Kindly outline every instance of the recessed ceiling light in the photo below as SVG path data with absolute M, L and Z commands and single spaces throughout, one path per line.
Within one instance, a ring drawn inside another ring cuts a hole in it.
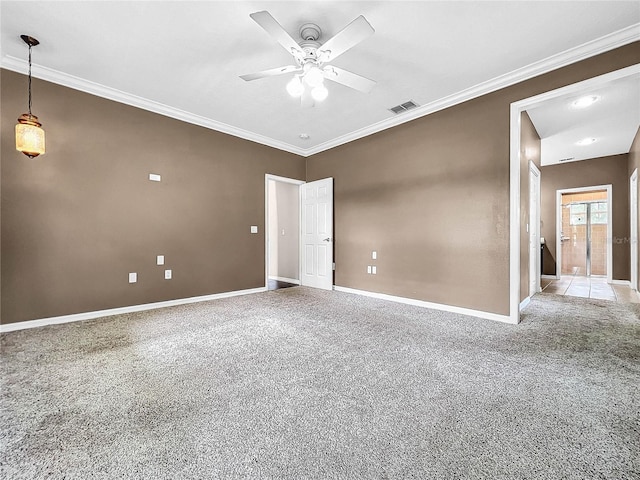
M 578 109 L 586 108 L 592 105 L 600 99 L 600 97 L 596 95 L 588 95 L 580 98 L 572 102 L 571 107 Z
M 310 137 L 309 135 L 305 133 L 301 133 L 299 136 L 299 138 L 304 140 L 308 140 Z
M 590 137 L 588 137 L 576 142 L 576 145 L 581 146 L 586 146 L 596 142 L 596 138 Z

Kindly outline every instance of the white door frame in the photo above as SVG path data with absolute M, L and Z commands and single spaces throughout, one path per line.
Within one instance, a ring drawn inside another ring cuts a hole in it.
M 607 226 L 606 251 L 607 273 L 607 282 L 612 284 L 612 246 L 613 242 L 612 227 L 613 222 L 612 219 L 613 215 L 612 210 L 612 184 L 605 185 L 591 186 L 557 190 L 556 193 L 556 276 L 557 280 L 561 277 L 562 263 L 561 233 L 562 227 L 562 194 L 594 191 L 603 190 L 607 191 L 607 214 L 608 219 Z
M 537 185 L 536 203 L 531 202 L 531 198 L 529 198 L 529 230 L 530 252 L 534 251 L 533 258 L 529 258 L 529 271 L 530 275 L 529 282 L 529 297 L 541 291 L 541 287 L 540 283 L 541 273 L 540 234 L 540 207 L 541 201 L 540 197 L 541 191 L 541 172 L 531 160 L 529 163 L 529 185 L 531 189 L 531 180 L 534 176 L 538 178 Z M 531 284 L 534 284 L 532 292 L 531 290 Z
M 510 237 L 509 241 L 510 249 L 509 265 L 510 285 L 510 322 L 519 323 L 520 287 L 520 254 L 521 250 L 520 239 L 521 232 L 520 211 L 520 170 L 521 164 L 520 151 L 521 113 L 526 110 L 538 106 L 547 101 L 568 94 L 577 94 L 586 89 L 596 87 L 618 79 L 640 74 L 640 65 L 635 65 L 625 68 L 531 97 L 512 103 L 510 107 Z
M 630 178 L 630 250 L 630 263 L 631 261 L 630 275 L 631 288 L 634 290 L 638 290 L 638 211 L 638 170 L 636 168 Z
M 293 184 L 299 186 L 305 184 L 306 182 L 290 178 L 269 174 L 265 174 L 265 223 L 264 232 L 265 248 L 265 288 L 268 288 L 269 258 L 269 193 L 268 182 L 271 180 L 278 182 Z M 298 245 L 300 242 L 300 228 L 298 228 Z M 300 279 L 301 265 L 299 264 L 298 275 Z M 298 220 L 300 226 L 301 218 L 301 214 L 300 211 Z

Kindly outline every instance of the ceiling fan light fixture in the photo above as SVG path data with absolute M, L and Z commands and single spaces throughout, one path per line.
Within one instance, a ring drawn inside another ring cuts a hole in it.
M 320 84 L 319 86 L 314 87 L 311 91 L 312 98 L 316 101 L 321 102 L 326 99 L 328 95 L 328 91 L 326 87 L 324 85 Z
M 318 87 L 322 85 L 324 80 L 324 73 L 317 65 L 313 65 L 307 69 L 304 75 L 305 82 L 312 87 Z
M 304 91 L 304 87 L 299 77 L 299 76 L 295 75 L 291 81 L 287 83 L 286 88 L 288 93 L 293 97 L 300 97 Z

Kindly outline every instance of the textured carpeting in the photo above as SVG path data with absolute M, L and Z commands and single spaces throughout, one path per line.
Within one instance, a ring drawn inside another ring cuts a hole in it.
M 7 479 L 80 479 L 305 478 L 534 479 L 640 479 L 640 306 L 540 294 L 526 308 L 522 324 L 516 326 L 346 294 L 298 287 L 229 299 L 2 334 L 0 478 Z

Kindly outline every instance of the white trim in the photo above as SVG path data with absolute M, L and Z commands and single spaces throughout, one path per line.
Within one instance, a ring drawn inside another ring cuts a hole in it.
M 530 302 L 532 297 L 528 296 L 519 304 L 519 310 L 522 311 Z
M 633 290 L 638 291 L 638 278 L 640 274 L 638 270 L 638 213 L 639 209 L 638 196 L 638 171 L 636 167 L 630 177 L 630 193 L 629 191 L 630 206 L 630 285 Z
M 607 282 L 612 283 L 613 248 L 613 237 L 612 228 L 613 222 L 612 199 L 612 184 L 601 185 L 563 189 L 556 190 L 556 274 L 562 276 L 562 256 L 561 241 L 562 219 L 561 202 L 562 194 L 586 192 L 590 191 L 607 190 L 607 209 L 608 213 L 607 234 L 606 242 L 607 244 L 606 258 L 607 264 Z
M 509 296 L 510 314 L 509 312 L 510 323 L 519 323 L 520 272 L 520 230 L 521 226 L 520 217 L 520 147 L 521 113 L 524 109 L 519 107 L 519 102 L 510 104 L 510 195 L 510 204 L 509 213 L 510 217 L 509 248 L 509 280 L 510 290 Z
M 269 275 L 269 243 L 268 245 L 269 237 L 269 194 L 268 183 L 270 180 L 299 186 L 305 184 L 305 181 L 269 174 L 265 174 L 265 228 L 264 238 L 265 250 L 265 288 L 268 288 L 268 281 L 271 277 Z M 281 280 L 286 282 L 300 284 L 300 280 L 290 281 L 291 279 L 287 280 Z M 298 226 L 300 227 L 301 223 L 301 213 L 299 208 Z M 301 277 L 301 272 L 300 257 L 299 260 L 298 276 Z M 300 228 L 298 228 L 298 234 L 300 237 Z M 300 239 L 298 239 L 298 244 L 300 243 Z M 300 195 L 297 196 L 300 200 Z
M 399 116 L 395 116 L 341 136 L 307 149 L 302 148 L 268 137 L 131 94 L 36 64 L 32 64 L 32 76 L 41 79 L 88 93 L 214 130 L 305 157 L 310 156 L 352 141 L 396 126 L 435 112 L 481 96 L 582 60 L 640 40 L 639 23 L 630 26 L 518 69 L 417 108 Z M 2 59 L 0 67 L 26 75 L 29 62 L 6 54 Z
M 543 275 L 545 274 L 541 275 L 541 279 L 545 279 L 554 280 L 558 279 L 558 276 L 556 275 Z
M 593 88 L 612 81 L 640 73 L 640 63 L 631 66 L 550 91 L 512 103 L 510 107 L 510 251 L 509 261 L 510 289 L 510 317 L 513 323 L 517 323 L 519 318 L 518 308 L 519 304 L 520 276 L 520 222 L 520 116 L 523 111 L 538 106 L 547 101 L 566 95 L 575 94 L 585 89 Z M 561 278 L 558 273 L 555 278 Z
M 542 272 L 541 267 L 540 241 L 541 233 L 540 225 L 541 223 L 541 173 L 533 161 L 529 161 L 529 187 L 531 187 L 531 181 L 532 175 L 537 176 L 537 190 L 536 195 L 537 201 L 535 205 L 535 219 L 531 219 L 532 203 L 529 195 L 529 241 L 532 241 L 532 233 L 536 234 L 533 242 L 536 244 L 534 258 L 529 258 L 529 290 L 531 290 L 531 265 L 535 266 L 533 272 L 534 278 L 534 292 L 529 291 L 530 296 L 541 291 L 541 284 L 540 280 Z M 529 252 L 531 252 L 531 245 L 529 245 Z M 532 226 L 535 225 L 535 231 Z M 522 305 L 520 310 L 522 310 Z
M 285 183 L 297 185 L 301 185 L 305 183 L 307 183 L 303 180 L 301 180 L 284 177 L 270 174 L 265 174 L 266 178 L 269 180 Z
M 613 280 L 606 282 L 613 285 L 616 285 L 627 286 L 631 288 L 631 282 L 628 280 Z
M 290 144 L 199 115 L 167 105 L 68 74 L 43 66 L 32 64 L 32 76 L 44 80 L 80 91 L 179 120 L 188 123 L 200 126 L 298 155 L 305 156 L 305 150 Z M 1 67 L 15 72 L 27 74 L 28 63 L 21 59 L 7 55 L 2 58 Z
M 337 291 L 370 297 L 405 304 L 454 313 L 506 323 L 515 323 L 510 316 L 459 307 L 448 305 L 435 303 L 380 293 L 361 290 L 345 287 L 335 285 L 333 290 Z
M 268 278 L 269 280 L 273 280 L 290 283 L 300 285 L 300 280 L 286 277 L 274 276 L 269 276 Z
M 257 288 L 233 291 L 207 295 L 137 305 L 68 315 L 4 324 L 0 325 L 0 333 L 45 326 L 50 325 L 67 323 L 129 313 L 169 307 L 186 304 L 202 302 L 238 296 L 258 293 L 266 291 L 266 287 L 259 287 Z

